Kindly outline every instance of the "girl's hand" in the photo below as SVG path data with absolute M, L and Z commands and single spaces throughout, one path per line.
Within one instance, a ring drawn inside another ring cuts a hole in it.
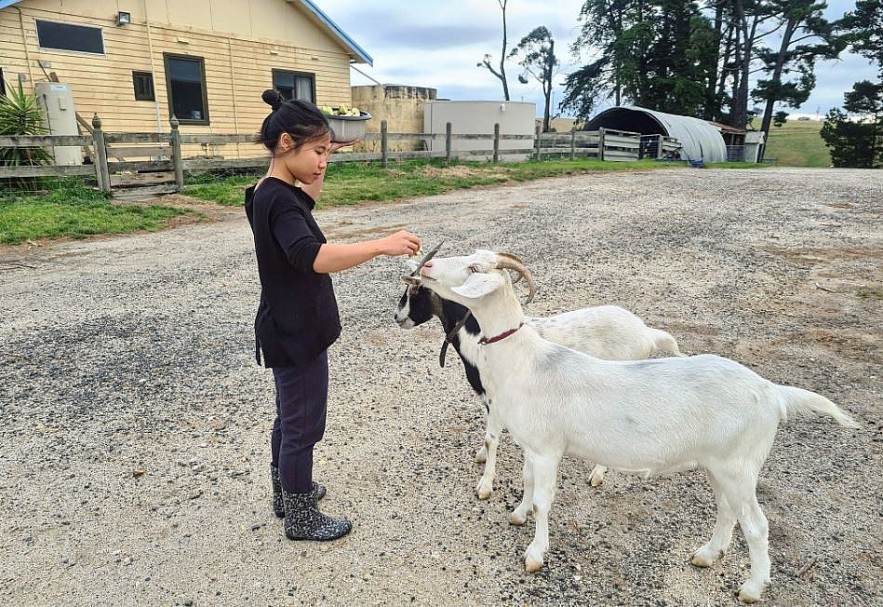
M 406 231 L 399 231 L 379 241 L 381 248 L 381 252 L 386 255 L 393 256 L 407 255 L 412 256 L 417 255 L 421 247 L 421 238 Z
M 348 146 L 353 145 L 360 142 L 360 138 L 356 138 L 351 140 L 345 141 L 332 141 L 328 151 L 329 155 L 342 148 Z

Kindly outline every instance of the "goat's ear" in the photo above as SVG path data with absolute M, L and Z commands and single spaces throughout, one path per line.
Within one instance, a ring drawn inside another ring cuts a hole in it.
M 494 272 L 489 273 L 475 273 L 471 274 L 462 286 L 451 288 L 453 292 L 465 297 L 473 299 L 478 299 L 491 293 L 504 284 L 504 279 L 501 274 Z

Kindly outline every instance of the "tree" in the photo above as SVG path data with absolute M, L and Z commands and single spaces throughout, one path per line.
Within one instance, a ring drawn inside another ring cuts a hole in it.
M 768 0 L 767 10 L 774 14 L 781 32 L 781 40 L 777 51 L 763 50 L 756 54 L 763 64 L 763 70 L 769 77 L 759 81 L 752 93 L 753 98 L 766 103 L 760 129 L 768 136 L 776 103 L 780 103 L 797 108 L 805 102 L 815 85 L 814 64 L 818 58 L 835 59 L 846 45 L 834 34 L 832 26 L 821 14 L 827 3 L 813 0 Z M 784 80 L 789 72 L 796 72 L 797 78 L 793 80 Z
M 700 14 L 697 4 L 691 0 L 587 0 L 580 11 L 582 30 L 573 46 L 574 53 L 579 54 L 594 51 L 597 58 L 568 76 L 565 82 L 565 94 L 560 108 L 573 110 L 581 118 L 587 118 L 597 100 L 612 97 L 619 106 L 623 100 L 648 108 L 666 112 L 694 115 L 703 113 L 708 79 L 715 69 L 717 38 L 707 19 Z
M 855 12 L 848 13 L 832 25 L 852 49 L 878 65 L 879 82 L 863 81 L 855 83 L 852 90 L 844 94 L 844 111 L 833 109 L 827 114 L 821 133 L 830 150 L 834 167 L 883 167 L 883 0 L 857 0 Z M 862 120 L 851 120 L 847 112 L 860 116 Z
M 523 85 L 528 83 L 527 74 L 539 82 L 542 88 L 544 99 L 544 108 L 542 130 L 547 133 L 550 129 L 551 117 L 550 113 L 551 99 L 555 69 L 559 64 L 554 51 L 555 43 L 550 31 L 545 26 L 539 26 L 525 36 L 511 52 L 510 58 L 520 57 L 519 65 L 524 69 L 524 73 L 519 76 L 519 80 Z
M 850 119 L 846 113 L 839 109 L 834 108 L 828 112 L 821 130 L 821 135 L 830 151 L 833 166 L 843 168 L 866 168 L 879 167 L 881 159 L 880 151 L 876 143 L 876 132 L 873 124 L 860 123 Z
M 483 60 L 477 64 L 477 67 L 484 67 L 501 81 L 505 100 L 509 101 L 510 97 L 505 69 L 505 63 L 508 43 L 507 36 L 506 7 L 508 0 L 497 0 L 502 12 L 502 22 L 503 26 L 502 35 L 502 46 L 498 70 L 491 65 L 491 54 L 485 54 Z

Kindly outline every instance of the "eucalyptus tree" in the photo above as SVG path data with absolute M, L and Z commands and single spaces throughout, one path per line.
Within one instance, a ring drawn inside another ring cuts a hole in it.
M 523 85 L 529 82 L 528 75 L 536 80 L 542 87 L 544 102 L 543 122 L 542 126 L 543 132 L 548 132 L 550 128 L 551 114 L 551 97 L 553 86 L 553 80 L 559 62 L 555 54 L 555 43 L 551 33 L 545 26 L 539 26 L 522 38 L 518 44 L 511 52 L 509 57 L 519 59 L 519 64 L 524 70 L 518 79 Z
M 491 63 L 492 56 L 489 54 L 485 54 L 482 61 L 476 64 L 480 68 L 485 68 L 492 74 L 501 81 L 505 100 L 509 102 L 510 96 L 507 78 L 505 70 L 505 63 L 507 56 L 507 49 L 508 45 L 507 32 L 506 10 L 508 0 L 497 0 L 502 12 L 502 47 L 497 70 Z

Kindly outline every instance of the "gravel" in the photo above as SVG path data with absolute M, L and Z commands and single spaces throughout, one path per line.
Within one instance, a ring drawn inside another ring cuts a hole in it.
M 382 258 L 334 277 L 345 331 L 330 354 L 332 378 L 328 430 L 316 453 L 316 475 L 329 489 L 323 509 L 353 518 L 351 536 L 330 544 L 289 542 L 270 509 L 267 439 L 273 410 L 271 374 L 254 364 L 251 326 L 258 292 L 249 228 L 238 212 L 222 221 L 136 236 L 0 249 L 0 555 L 0 603 L 12 605 L 668 605 L 729 605 L 748 570 L 747 548 L 738 530 L 730 554 L 709 570 L 693 568 L 687 559 L 711 534 L 715 505 L 701 471 L 647 480 L 611 471 L 597 490 L 588 486 L 589 463 L 565 459 L 550 520 L 551 549 L 542 572 L 525 575 L 521 559 L 534 527 L 509 527 L 505 516 L 520 500 L 521 453 L 507 434 L 501 444 L 495 493 L 485 502 L 472 493 L 482 468 L 471 459 L 482 441 L 483 410 L 470 392 L 456 355 L 438 367 L 441 332 L 437 321 L 408 332 L 397 329 L 391 317 L 402 288 L 403 260 Z M 445 238 L 444 254 L 464 254 L 480 247 L 516 253 L 526 261 L 541 288 L 528 313 L 542 314 L 614 302 L 675 335 L 686 353 L 714 352 L 738 360 L 772 380 L 821 392 L 862 421 L 862 430 L 847 430 L 824 418 L 793 418 L 783 425 L 760 479 L 758 497 L 770 522 L 771 585 L 764 596 L 768 605 L 879 605 L 883 600 L 883 408 L 880 377 L 883 360 L 883 172 L 781 169 L 732 171 L 690 169 L 567 177 L 377 205 L 321 210 L 317 218 L 331 240 L 365 239 L 405 226 L 431 245 Z

